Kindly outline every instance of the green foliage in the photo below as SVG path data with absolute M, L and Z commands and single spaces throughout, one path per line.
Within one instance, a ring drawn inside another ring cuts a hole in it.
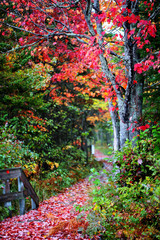
M 8 127 L 2 128 L 1 126 L 0 131 L 0 169 L 9 168 L 13 167 L 20 166 L 24 169 L 27 168 L 29 172 L 34 172 L 35 166 L 36 166 L 36 162 L 38 158 L 38 154 L 37 154 L 33 152 L 25 146 L 23 142 L 18 140 L 14 134 L 14 131 L 11 129 L 6 128 Z
M 87 231 L 91 235 L 99 233 L 106 239 L 136 239 L 147 239 L 159 239 L 160 235 L 158 224 L 159 224 L 159 186 L 160 180 L 152 180 L 147 177 L 144 181 L 137 184 L 130 184 L 130 186 L 122 187 L 117 187 L 117 185 L 112 182 L 94 188 L 92 195 L 93 198 L 92 205 L 94 204 L 91 214 L 88 215 L 88 219 L 91 223 Z
M 18 53 L 9 54 L 7 61 L 5 56 L 1 56 L 0 61 L 1 61 L 0 86 L 0 96 L 1 94 L 0 103 L 0 125 L 3 126 L 7 122 L 9 128 L 14 130 L 14 134 L 18 140 L 24 144 L 31 152 L 35 152 L 39 155 L 38 162 L 39 167 L 46 167 L 46 161 L 57 161 L 59 162 L 64 161 L 64 155 L 61 149 L 70 142 L 80 136 L 82 131 L 80 128 L 81 123 L 78 124 L 79 115 L 78 108 L 73 106 L 57 105 L 49 96 L 50 90 L 47 89 L 46 78 L 50 77 L 47 73 L 43 74 L 42 73 L 41 65 L 35 65 L 34 69 L 29 68 L 29 64 L 25 70 L 24 66 L 29 60 L 27 56 L 30 56 L 23 51 L 18 54 Z M 16 165 L 18 161 L 12 161 L 12 166 Z M 22 64 L 25 61 L 23 66 Z
M 50 77 L 46 72 L 43 76 L 40 64 L 35 65 L 34 69 L 29 68 L 23 69 L 21 65 L 21 70 L 15 69 L 14 64 L 18 65 L 23 58 L 25 53 L 23 51 L 18 55 L 15 53 L 8 55 L 8 63 L 5 57 L 1 57 L 1 61 L 0 86 L 0 96 L 1 94 L 0 103 L 0 124 L 3 126 L 7 120 L 7 122 L 9 127 L 14 129 L 15 135 L 17 139 L 24 142 L 24 143 L 30 150 L 39 154 L 39 166 L 45 166 L 45 161 L 55 161 L 63 161 L 64 158 L 61 149 L 64 146 L 72 142 L 80 136 L 83 130 L 81 126 L 82 123 L 81 114 L 76 106 L 68 105 L 70 106 L 56 104 L 49 96 L 50 92 L 50 88 L 47 88 L 46 78 Z M 27 55 L 25 55 L 27 63 L 28 60 Z M 11 63 L 12 68 L 8 67 Z
M 159 106 L 160 98 L 159 75 L 156 71 L 151 69 L 147 74 L 145 83 L 144 87 L 143 102 L 143 119 L 149 119 L 154 122 L 156 121 L 159 122 L 160 120 L 160 104 Z
M 36 89 L 43 84 L 44 84 L 44 78 L 43 78 L 38 74 L 30 69 L 26 70 L 20 70 L 14 73 L 12 72 L 8 66 L 6 66 L 5 71 L 1 68 L 0 79 L 0 86 L 1 84 L 0 93 L 1 97 L 0 102 L 1 116 L 0 123 L 4 125 L 4 121 L 6 118 L 8 120 L 13 119 L 13 124 L 15 123 L 16 124 L 15 118 L 22 116 L 25 112 L 30 110 L 35 111 L 42 112 L 43 109 L 49 105 L 45 103 L 43 99 L 44 94 L 43 94 Z M 17 125 L 19 124 L 17 121 Z M 5 119 L 4 118 L 5 115 Z
M 140 133 L 139 139 L 134 147 L 132 146 L 132 142 L 127 141 L 125 146 L 124 147 L 122 152 L 117 152 L 115 156 L 116 160 L 116 164 L 120 167 L 120 172 L 118 175 L 119 181 L 122 186 L 123 186 L 127 185 L 131 183 L 138 182 L 145 179 L 146 176 L 155 176 L 158 172 L 160 168 L 160 162 L 159 158 L 160 156 L 159 152 L 160 146 L 160 128 L 159 126 L 155 126 L 150 130 L 148 129 L 143 132 Z
M 73 184 L 89 175 L 90 171 L 90 168 L 94 167 L 98 170 L 102 168 L 102 164 L 94 160 L 90 159 L 87 165 L 83 163 L 85 163 L 86 158 L 84 154 L 84 152 L 80 159 L 78 156 L 81 155 L 82 151 L 78 149 L 77 154 L 75 150 L 74 161 L 74 162 L 70 161 L 62 162 L 59 164 L 56 162 L 47 162 L 49 167 L 50 167 L 50 172 L 49 170 L 43 171 L 41 175 L 41 179 L 32 179 L 31 183 L 39 197 L 40 201 L 42 201 L 60 192 L 63 192 L 65 188 L 67 188 Z M 68 160 L 70 155 L 66 155 L 66 156 Z
M 0 205 L 0 221 L 1 221 L 5 218 L 9 216 L 9 209 L 5 207 Z
M 149 119 L 153 122 L 155 121 L 159 122 L 160 120 L 160 103 L 159 105 L 160 99 L 160 91 L 159 74 L 157 70 L 150 67 L 150 69 L 144 73 L 146 74 L 140 76 L 142 82 L 144 81 L 143 105 L 143 120 Z M 158 52 L 160 49 L 160 40 L 159 36 L 160 32 L 159 15 L 160 14 L 155 14 L 153 18 L 154 22 L 156 26 L 156 34 L 155 38 L 150 37 L 148 38 L 149 42 L 146 46 L 147 47 L 140 50 L 139 49 L 139 53 L 142 58 L 142 59 L 146 57 L 146 48 L 152 51 L 150 55 L 154 58 L 154 60 L 158 59 L 158 54 L 152 54 Z M 144 2 L 142 1 L 140 5 L 141 18 L 146 19 L 148 12 L 146 9 L 145 0 Z M 159 1 L 154 1 L 154 7 L 151 12 L 151 10 L 150 9 L 148 13 L 152 15 L 152 11 L 156 11 L 154 10 L 157 9 L 159 5 Z M 145 41 L 145 39 L 142 40 Z
M 159 142 L 159 126 L 154 126 L 150 131 L 146 130 L 140 133 L 139 139 L 136 145 L 132 146 L 132 143 L 126 142 L 123 151 L 115 154 L 116 161 L 112 171 L 112 175 L 108 174 L 108 182 L 101 184 L 99 179 L 93 180 L 94 186 L 91 195 L 91 201 L 86 210 L 90 210 L 88 217 L 89 226 L 86 232 L 91 236 L 100 234 L 102 239 L 137 239 L 141 240 L 146 239 L 150 240 L 153 239 L 157 240 L 160 239 L 159 222 L 160 181 L 159 176 L 160 170 L 159 153 L 158 149 L 160 145 Z M 95 175 L 99 173 L 93 172 Z

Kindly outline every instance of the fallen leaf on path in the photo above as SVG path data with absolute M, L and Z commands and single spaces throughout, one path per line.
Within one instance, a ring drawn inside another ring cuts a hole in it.
M 81 233 L 83 229 L 86 229 L 87 225 L 85 218 L 82 220 L 77 220 L 78 212 L 75 211 L 74 206 L 75 204 L 83 206 L 89 198 L 87 193 L 90 187 L 90 184 L 87 179 L 86 179 L 65 190 L 65 192 L 52 197 L 49 199 L 42 202 L 37 210 L 32 210 L 25 214 L 21 216 L 17 216 L 3 220 L 0 224 L 0 239 L 14 240 L 23 239 L 23 240 L 30 239 L 38 240 L 39 239 L 68 239 L 89 240 L 89 237 L 84 237 Z

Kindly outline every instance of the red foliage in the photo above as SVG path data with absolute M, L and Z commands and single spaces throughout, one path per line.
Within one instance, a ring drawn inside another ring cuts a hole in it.
M 145 124 L 147 125 L 141 126 L 138 128 L 143 131 L 149 128 L 150 128 L 149 124 Z

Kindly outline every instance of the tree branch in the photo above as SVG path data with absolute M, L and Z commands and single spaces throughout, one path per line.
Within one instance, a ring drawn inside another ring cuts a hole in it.
M 160 85 L 160 81 L 151 85 L 149 85 L 146 87 L 144 87 L 144 89 L 148 89 L 148 90 L 154 86 L 159 85 Z
M 34 35 L 38 37 L 43 37 L 43 35 L 34 33 L 34 32 L 29 31 L 23 28 L 22 28 L 12 25 L 11 24 L 0 21 L 0 24 L 2 24 L 11 28 L 26 32 L 27 33 L 33 34 Z
M 116 53 L 112 51 L 110 51 L 110 54 L 117 57 L 122 60 L 126 60 L 125 59 L 124 57 L 119 55 Z
M 17 46 L 11 49 L 6 51 L 7 52 L 2 52 L 1 50 L 2 55 L 3 54 L 16 51 L 21 49 L 31 47 L 39 43 L 41 40 L 39 40 L 31 44 L 29 44 L 22 46 Z
M 92 1 L 90 0 L 86 0 L 87 4 L 86 3 L 86 7 L 84 11 L 82 7 L 80 3 L 81 9 L 85 17 L 89 30 L 92 36 L 95 36 L 95 34 L 93 26 L 91 22 L 91 16 L 93 5 L 92 6 Z
M 151 15 L 148 20 L 154 19 L 159 13 L 160 11 L 160 4 L 156 9 Z
M 156 52 L 148 54 L 145 58 L 144 58 L 139 62 L 141 63 L 145 61 L 152 55 L 158 55 L 160 52 L 160 51 L 156 51 Z

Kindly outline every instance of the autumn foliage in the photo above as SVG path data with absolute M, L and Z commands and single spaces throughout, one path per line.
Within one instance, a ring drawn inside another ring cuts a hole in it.
M 114 140 L 118 143 L 116 148 L 122 147 L 127 138 L 131 139 L 138 133 L 138 129 L 142 124 L 141 120 L 142 116 L 143 81 L 138 75 L 144 74 L 151 69 L 158 70 L 159 64 L 159 49 L 151 46 L 157 34 L 157 19 L 159 7 L 157 1 L 105 1 L 78 1 L 76 4 L 71 1 L 66 2 L 50 1 L 33 1 L 13 0 L 8 2 L 6 0 L 1 3 L 5 13 L 1 20 L 1 26 L 3 26 L 1 32 L 3 36 L 8 36 L 15 31 L 23 31 L 23 35 L 18 40 L 18 49 L 27 49 L 35 61 L 46 63 L 50 66 L 51 77 L 50 90 L 50 96 L 61 104 L 69 102 L 77 101 L 77 95 L 83 95 L 87 94 L 92 97 L 98 97 L 102 92 L 105 100 L 109 102 L 113 125 L 116 132 L 120 132 L 119 136 Z M 7 19 L 11 17 L 11 24 Z M 120 122 L 116 130 L 117 124 L 114 122 Z M 62 96 L 59 95 L 62 91 Z M 118 120 L 114 121 L 115 117 Z
M 159 193 L 159 180 L 157 176 L 159 172 L 159 124 L 159 76 L 160 52 L 158 39 L 160 30 L 159 25 L 159 14 L 160 6 L 157 0 L 138 1 L 134 0 L 118 0 L 114 1 L 92 0 L 65 1 L 51 0 L 2 0 L 0 4 L 0 71 L 0 101 L 1 105 L 0 126 L 0 168 L 16 166 L 22 166 L 43 200 L 49 196 L 44 194 L 44 188 L 52 195 L 71 185 L 86 175 L 90 166 L 88 144 L 94 137 L 94 128 L 97 123 L 101 125 L 111 119 L 113 128 L 114 144 L 114 151 L 119 150 L 115 156 L 115 174 L 118 165 L 118 174 L 107 184 L 102 186 L 96 181 L 93 196 L 92 212 L 88 221 L 84 218 L 78 219 L 73 207 L 74 203 L 84 205 L 88 199 L 87 191 L 90 184 L 86 180 L 63 193 L 42 202 L 38 210 L 30 212 L 25 215 L 6 220 L 1 222 L 2 235 L 9 239 L 45 239 L 63 238 L 74 239 L 89 239 L 88 235 L 81 235 L 87 232 L 92 236 L 101 234 L 108 238 L 133 239 L 158 238 L 157 224 Z M 99 223 L 92 229 L 95 220 Z M 102 127 L 109 128 L 108 123 Z

